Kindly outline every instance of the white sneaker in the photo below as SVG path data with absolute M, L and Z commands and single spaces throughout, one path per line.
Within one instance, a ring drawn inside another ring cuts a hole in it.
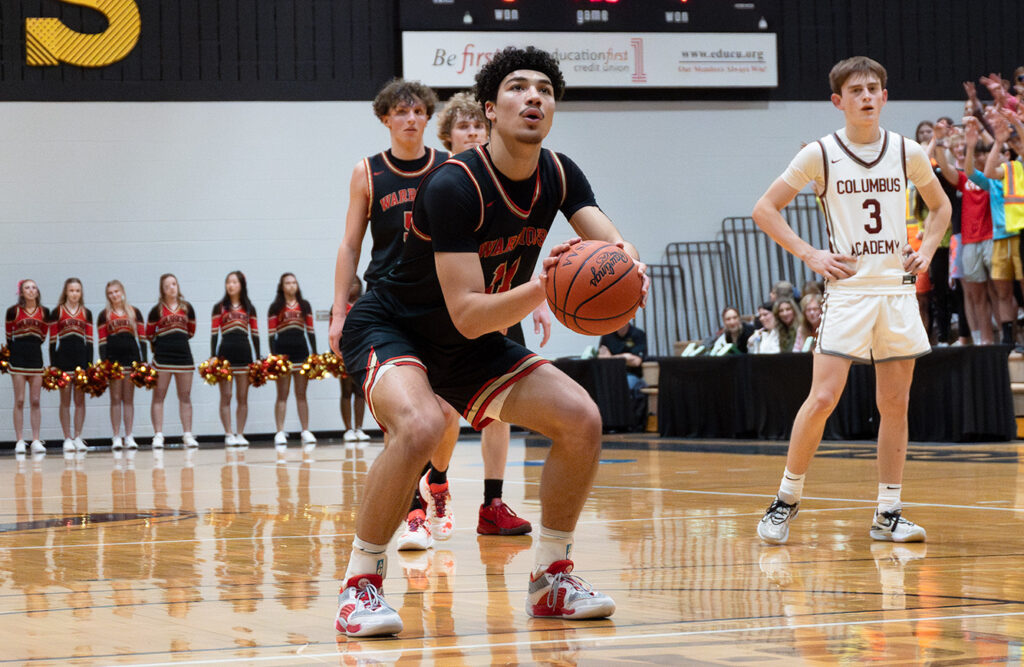
M 422 476 L 419 482 L 419 493 L 426 505 L 426 515 L 431 531 L 437 540 L 447 540 L 451 535 L 454 529 L 454 520 L 451 495 L 447 481 L 443 485 L 429 484 L 429 472 Z
M 234 433 L 227 433 L 224 438 L 225 445 L 230 447 L 235 446 L 239 444 L 236 437 Z
M 343 436 L 343 440 L 346 442 L 355 442 L 358 438 L 356 431 L 352 429 L 348 429 Z
M 15 448 L 15 454 L 25 454 L 27 451 L 27 443 L 23 439 L 19 439 L 16 443 Z
M 80 436 L 73 439 L 74 446 L 76 451 L 80 452 L 87 451 L 88 447 Z
M 30 449 L 32 454 L 46 454 L 46 448 L 41 440 L 36 439 L 31 442 Z
M 138 445 L 132 435 L 126 435 L 124 442 L 125 446 L 129 449 L 137 449 Z
M 926 540 L 926 532 L 924 528 L 901 517 L 902 509 L 895 509 L 888 512 L 876 512 L 870 531 L 870 537 L 875 540 L 897 542 L 901 543 L 908 542 L 922 542 Z
M 286 445 L 288 437 L 284 431 L 280 431 L 275 434 L 274 441 L 275 446 L 278 445 Z
M 65 438 L 63 442 L 63 452 L 74 452 L 76 448 L 74 442 L 71 438 Z
M 397 550 L 425 550 L 431 547 L 433 543 L 431 528 L 426 519 L 426 513 L 422 510 L 412 510 L 408 515 L 405 529 L 399 538 L 397 546 Z
M 761 539 L 770 544 L 784 544 L 788 539 L 790 522 L 797 516 L 799 503 L 789 504 L 776 497 L 771 504 L 758 524 L 757 533 Z
M 399 614 L 384 601 L 381 591 L 383 578 L 379 575 L 366 574 L 353 577 L 348 580 L 339 595 L 339 605 L 335 620 L 335 629 L 340 633 L 344 633 L 349 636 L 373 636 L 397 634 L 402 631 L 403 625 Z
M 154 434 L 151 443 L 151 447 L 154 449 L 162 449 L 164 446 L 164 436 L 161 431 Z
M 307 430 L 303 430 L 300 435 L 301 441 L 303 445 L 316 444 L 317 442 L 315 435 L 311 431 Z
M 356 436 L 359 441 L 367 441 L 371 439 L 369 435 L 368 435 L 360 428 L 356 430 Z
M 569 560 L 561 560 L 551 564 L 546 570 L 538 575 L 531 575 L 526 604 L 526 613 L 532 617 L 576 619 L 604 618 L 612 615 L 616 608 L 614 601 L 608 596 L 593 589 L 590 584 L 578 577 L 571 575 L 574 563 Z
M 112 444 L 111 446 L 113 450 L 119 450 L 123 448 L 123 441 L 121 437 L 115 435 L 112 439 Z
M 250 444 L 248 440 L 244 437 L 244 435 L 239 433 L 235 435 L 236 445 L 239 446 L 246 447 Z
M 191 432 L 185 432 L 182 437 L 182 442 L 185 447 L 189 448 L 193 448 L 198 447 L 198 442 Z

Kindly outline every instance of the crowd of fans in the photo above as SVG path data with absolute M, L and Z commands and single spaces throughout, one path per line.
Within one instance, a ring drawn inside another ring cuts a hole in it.
M 1021 262 L 1024 221 L 1024 66 L 1016 68 L 1010 81 L 995 73 L 980 77 L 978 84 L 965 82 L 964 116 L 958 121 L 949 117 L 920 121 L 913 137 L 926 151 L 953 207 L 951 225 L 927 272 L 919 275 L 916 284 L 921 316 L 934 346 L 1007 344 L 1023 352 L 1018 324 L 1024 303 L 1024 273 Z M 822 284 L 810 281 L 797 295 L 788 281 L 774 285 L 770 297 L 747 322 L 734 306 L 723 309 L 721 328 L 702 343 L 712 354 L 800 352 L 811 351 L 821 314 Z M 913 248 L 920 244 L 928 211 L 912 184 L 907 184 L 907 240 Z M 986 100 L 979 99 L 979 87 L 987 92 Z

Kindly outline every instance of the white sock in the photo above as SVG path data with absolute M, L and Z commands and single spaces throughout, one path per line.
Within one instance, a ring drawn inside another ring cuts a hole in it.
M 979 331 L 972 331 L 971 334 L 972 342 L 976 345 L 982 345 L 981 332 Z
M 878 496 L 877 500 L 879 513 L 892 511 L 901 507 L 901 494 L 902 484 L 897 484 L 878 483 Z
M 562 560 L 571 560 L 574 532 L 558 531 L 542 526 L 539 537 L 539 544 L 535 554 L 534 572 L 543 572 L 554 562 Z
M 786 468 L 782 479 L 780 483 L 778 494 L 779 499 L 788 504 L 794 504 L 799 502 L 802 496 L 802 491 L 806 475 L 806 473 L 797 475 Z
M 387 560 L 385 552 L 387 548 L 387 544 L 382 545 L 370 543 L 355 537 L 353 541 L 353 546 L 344 579 L 345 585 L 353 577 L 366 574 L 376 574 L 385 577 Z

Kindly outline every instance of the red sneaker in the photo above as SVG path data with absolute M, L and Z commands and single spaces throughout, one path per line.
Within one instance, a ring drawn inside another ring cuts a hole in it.
M 521 535 L 531 532 L 532 528 L 530 522 L 520 517 L 508 506 L 502 502 L 501 498 L 493 498 L 490 505 L 480 505 L 477 532 L 482 535 Z

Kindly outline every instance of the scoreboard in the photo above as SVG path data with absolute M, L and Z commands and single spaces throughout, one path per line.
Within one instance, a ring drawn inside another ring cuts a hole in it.
M 551 52 L 560 62 L 567 84 L 573 88 L 646 88 L 650 89 L 693 88 L 773 88 L 779 85 L 775 26 L 779 16 L 779 0 L 732 1 L 720 0 L 399 0 L 399 24 L 401 32 L 403 76 L 440 88 L 469 88 L 477 71 L 496 51 L 508 46 L 534 46 Z
M 746 2 L 726 0 L 399 0 L 399 22 L 402 31 L 482 30 L 487 31 L 574 31 L 581 30 L 615 32 L 775 32 L 781 0 L 757 0 Z

